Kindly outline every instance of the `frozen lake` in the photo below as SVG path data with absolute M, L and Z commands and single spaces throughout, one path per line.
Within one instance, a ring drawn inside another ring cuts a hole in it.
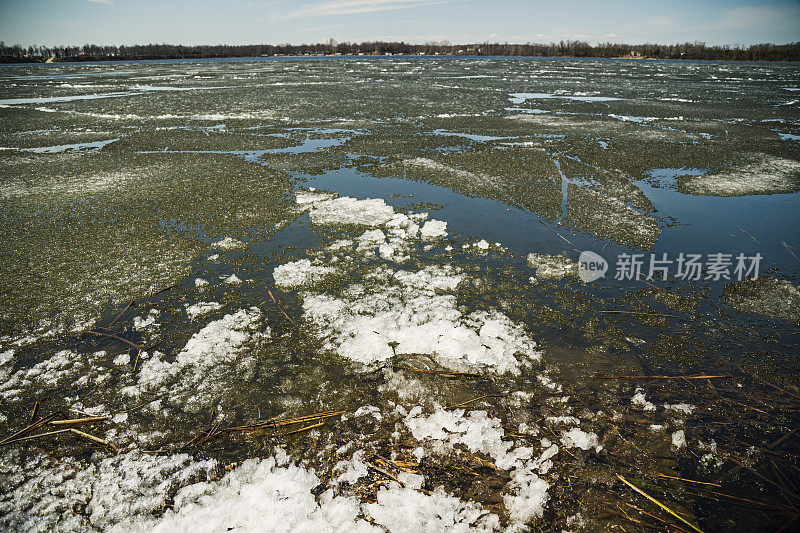
M 775 530 L 797 519 L 798 400 L 800 313 L 800 67 L 794 65 L 561 59 L 361 57 L 0 66 L 0 244 L 3 299 L 0 320 L 0 440 L 0 526 L 13 530 L 248 528 L 266 519 L 302 530 L 444 530 L 449 528 L 595 530 L 648 528 Z M 606 261 L 605 276 L 578 267 L 581 251 Z M 683 522 L 631 489 L 631 484 L 684 517 Z

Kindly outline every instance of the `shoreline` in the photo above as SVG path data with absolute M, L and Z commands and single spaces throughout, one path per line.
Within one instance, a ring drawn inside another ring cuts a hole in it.
M 27 65 L 93 63 L 159 62 L 224 61 L 251 60 L 258 61 L 281 60 L 367 59 L 415 58 L 420 59 L 470 59 L 483 58 L 502 59 L 561 60 L 631 61 L 689 62 L 706 63 L 758 63 L 775 64 L 782 63 L 793 64 L 800 63 L 800 59 L 755 60 L 747 59 L 695 59 L 622 56 L 611 57 L 591 56 L 548 56 L 526 55 L 469 55 L 463 54 L 437 55 L 403 54 L 381 55 L 376 54 L 362 55 L 348 55 L 334 54 L 322 55 L 306 54 L 304 55 L 235 56 L 181 57 L 139 58 L 121 58 L 117 57 L 101 58 L 95 57 L 83 59 L 79 58 L 38 58 L 32 61 L 18 61 L 13 58 L 0 58 L 0 65 Z

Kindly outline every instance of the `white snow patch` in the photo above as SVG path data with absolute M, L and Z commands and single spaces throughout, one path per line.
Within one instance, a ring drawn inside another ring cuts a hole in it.
M 156 309 L 151 309 L 147 315 L 143 317 L 134 317 L 133 325 L 135 329 L 140 331 L 148 328 L 154 325 L 159 325 L 155 322 L 160 312 Z
M 377 530 L 359 517 L 359 503 L 353 498 L 333 495 L 332 490 L 322 494 L 318 503 L 312 491 L 321 482 L 314 473 L 288 463 L 288 456 L 279 448 L 274 457 L 264 460 L 248 459 L 216 483 L 200 483 L 183 488 L 176 494 L 174 507 L 157 520 L 139 521 L 126 530 L 151 533 L 166 532 L 181 532 L 192 533 L 226 531 L 262 531 L 266 529 L 280 531 L 315 531 L 323 532 L 346 531 L 364 532 Z
M 364 512 L 378 524 L 393 533 L 409 533 L 446 531 L 461 532 L 473 531 L 484 532 L 494 531 L 500 528 L 499 517 L 489 513 L 473 502 L 464 502 L 453 496 L 446 493 L 440 486 L 430 495 L 423 494 L 409 487 L 401 487 L 393 482 L 389 487 L 382 487 L 377 493 L 377 503 L 363 505 Z
M 577 417 L 571 416 L 550 416 L 545 418 L 545 421 L 550 424 L 559 425 L 580 425 L 580 421 Z
M 372 227 L 377 227 L 390 221 L 395 213 L 393 208 L 385 203 L 384 199 L 372 199 L 360 200 L 350 197 L 340 197 L 311 203 L 309 214 L 312 223 L 320 225 L 354 225 Z
M 82 505 L 87 517 L 96 529 L 122 531 L 128 529 L 124 524 L 146 517 L 164 507 L 173 490 L 209 477 L 213 473 L 215 461 L 194 461 L 184 454 L 167 456 L 144 454 L 135 451 L 98 460 L 85 467 L 70 456 L 57 461 L 44 457 L 35 457 L 20 464 L 6 456 L 0 464 L 0 474 L 7 484 L 4 488 L 7 497 L 0 501 L 0 527 L 5 530 L 34 531 L 89 531 L 80 515 L 73 512 L 74 505 Z
M 439 407 L 430 415 L 422 417 L 420 407 L 415 407 L 404 420 L 415 439 L 422 441 L 430 441 L 451 447 L 459 444 L 465 446 L 473 453 L 483 453 L 492 457 L 497 467 L 511 472 L 511 480 L 505 490 L 504 503 L 512 521 L 512 526 L 519 527 L 532 520 L 542 516 L 548 497 L 549 484 L 538 477 L 536 471 L 545 472 L 550 468 L 550 459 L 558 453 L 558 445 L 551 445 L 546 448 L 540 457 L 534 459 L 530 447 L 515 447 L 513 442 L 502 440 L 504 433 L 499 420 L 489 417 L 485 411 L 472 411 L 467 415 L 463 409 L 448 411 Z
M 395 354 L 430 354 L 442 365 L 452 369 L 487 367 L 499 373 L 511 372 L 517 374 L 525 360 L 537 360 L 542 355 L 535 350 L 536 345 L 526 334 L 523 329 L 497 310 L 475 312 L 465 317 L 459 309 L 454 296 L 440 293 L 454 290 L 462 278 L 451 268 L 430 266 L 418 272 L 397 271 L 394 277 L 402 286 L 385 286 L 345 299 L 336 298 L 327 294 L 305 294 L 303 302 L 304 318 L 317 327 L 316 336 L 326 340 L 325 348 L 336 351 L 340 356 L 362 363 L 371 363 L 388 359 Z
M 342 472 L 336 479 L 336 483 L 348 483 L 353 484 L 359 479 L 368 475 L 368 465 L 363 461 L 364 451 L 362 450 L 358 450 L 353 455 L 350 461 L 339 461 L 334 467 L 334 472 Z

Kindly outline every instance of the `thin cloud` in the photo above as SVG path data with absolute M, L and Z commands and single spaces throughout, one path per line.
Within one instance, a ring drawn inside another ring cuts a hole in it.
M 113 5 L 113 1 L 111 0 L 85 0 L 88 2 L 97 4 L 108 5 Z
M 794 19 L 794 23 L 800 15 L 800 6 L 789 6 L 785 8 L 772 7 L 768 6 L 743 6 L 725 10 L 719 19 L 708 26 L 708 28 L 726 30 L 737 30 L 779 24 L 786 21 Z
M 310 5 L 288 13 L 284 18 L 316 17 L 358 14 L 425 7 L 461 2 L 463 0 L 331 0 Z
M 344 24 L 336 24 L 332 25 L 328 25 L 318 26 L 314 27 L 302 28 L 296 31 L 303 32 L 308 32 L 325 30 L 341 28 L 345 26 Z

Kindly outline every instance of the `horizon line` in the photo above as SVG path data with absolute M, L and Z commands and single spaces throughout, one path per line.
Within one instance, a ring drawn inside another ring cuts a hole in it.
M 707 48 L 749 48 L 766 45 L 777 46 L 787 46 L 800 44 L 800 40 L 779 43 L 773 42 L 764 42 L 749 44 L 734 43 L 710 44 L 700 39 L 691 41 L 657 42 L 645 41 L 641 42 L 591 41 L 575 39 L 563 39 L 559 41 L 548 41 L 504 42 L 492 41 L 452 42 L 448 40 L 418 42 L 399 40 L 369 40 L 363 41 L 339 40 L 331 39 L 327 42 L 322 41 L 310 42 L 286 42 L 276 43 L 262 42 L 238 43 L 211 43 L 185 44 L 165 41 L 129 44 L 100 44 L 96 43 L 68 44 L 63 43 L 46 45 L 37 43 L 26 45 L 18 43 L 9 43 L 0 38 L 1 42 L 8 48 L 19 46 L 24 48 L 37 47 L 51 48 L 56 47 L 83 47 L 87 46 L 108 47 L 165 46 L 202 47 L 229 46 L 233 47 L 266 46 L 278 47 L 287 46 L 327 46 L 350 45 L 383 44 L 395 43 L 413 46 L 428 46 L 449 47 L 483 45 L 492 46 L 544 46 L 566 44 L 586 44 L 591 47 L 606 46 L 665 46 L 686 45 L 703 46 Z

